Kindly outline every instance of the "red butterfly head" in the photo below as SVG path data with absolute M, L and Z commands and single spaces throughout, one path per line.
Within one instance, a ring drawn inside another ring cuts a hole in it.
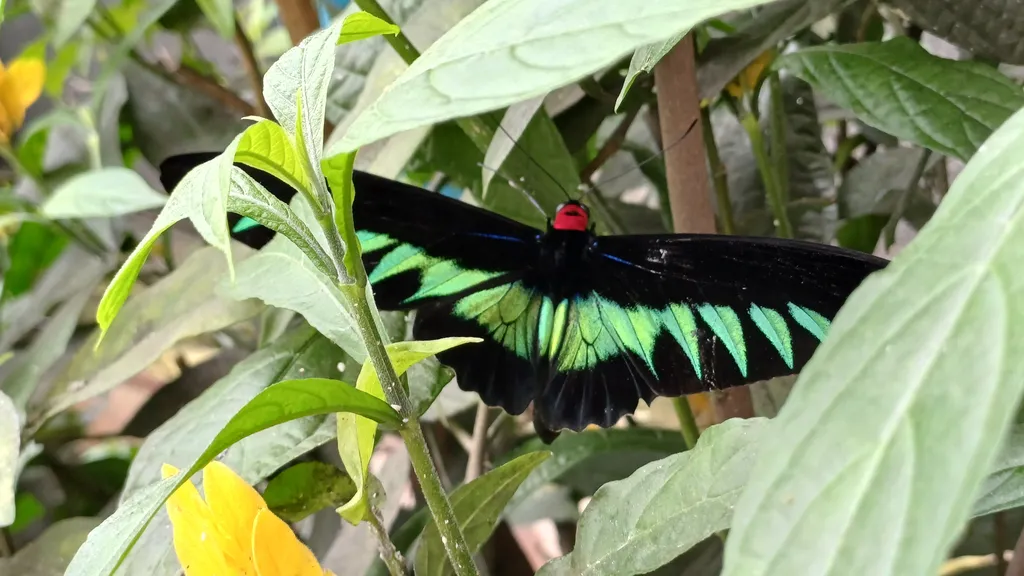
M 552 227 L 557 230 L 586 231 L 589 225 L 589 211 L 586 206 L 577 201 L 571 200 L 558 206 Z

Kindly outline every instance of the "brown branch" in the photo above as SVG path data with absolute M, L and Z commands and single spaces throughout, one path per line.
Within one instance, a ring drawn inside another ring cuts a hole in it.
M 281 20 L 287 30 L 294 45 L 298 45 L 301 41 L 320 28 L 319 20 L 312 0 L 276 0 Z
M 696 75 L 695 51 L 692 33 L 684 37 L 654 68 L 662 146 L 665 156 L 668 191 L 674 228 L 677 233 L 716 233 L 716 228 L 704 142 L 704 127 L 700 121 L 700 100 Z M 750 417 L 754 415 L 749 387 L 743 386 L 713 393 L 712 398 L 716 411 L 716 421 L 720 422 L 730 417 Z M 683 138 L 687 130 L 694 132 Z
M 1022 531 L 1017 541 L 1007 568 L 1004 576 L 1024 576 L 1024 531 Z
M 237 16 L 235 22 L 235 41 L 240 50 L 247 75 L 252 85 L 256 102 L 256 107 L 260 116 L 267 118 L 272 118 L 272 113 L 263 96 L 263 76 L 251 42 L 245 33 Z
M 468 457 L 463 483 L 467 483 L 475 479 L 481 475 L 483 471 L 487 440 L 487 434 L 489 409 L 485 403 L 479 402 L 477 408 L 474 425 L 471 446 Z
M 166 71 L 161 67 L 148 63 L 140 57 L 135 60 L 151 71 L 183 86 L 194 89 L 204 94 L 222 104 L 228 108 L 246 116 L 255 114 L 256 110 L 254 106 L 230 90 L 220 85 L 215 79 L 184 65 L 180 66 L 176 71 Z

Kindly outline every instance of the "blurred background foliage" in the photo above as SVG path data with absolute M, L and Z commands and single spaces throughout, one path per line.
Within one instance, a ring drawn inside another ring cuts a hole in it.
M 21 441 L 21 453 L 0 455 L 0 479 L 14 482 L 12 523 L 0 530 L 0 574 L 59 575 L 86 533 L 125 497 L 149 482 L 167 454 L 194 452 L 250 392 L 292 375 L 354 378 L 359 364 L 293 313 L 219 293 L 224 260 L 184 224 L 163 236 L 99 356 L 91 353 L 96 303 L 112 273 L 149 227 L 164 197 L 154 166 L 175 153 L 222 149 L 247 125 L 242 116 L 267 114 L 258 86 L 263 72 L 300 37 L 358 9 L 346 1 L 2 0 L 0 123 L 0 389 L 14 405 L 0 414 Z M 719 232 L 774 236 L 780 221 L 771 208 L 757 155 L 783 159 L 787 213 L 795 237 L 886 255 L 896 253 L 928 221 L 961 168 L 987 134 L 1024 103 L 1019 87 L 1024 4 L 986 0 L 972 4 L 924 0 L 784 0 L 706 23 L 694 30 Z M 454 121 L 398 134 L 361 150 L 357 168 L 414 183 L 542 227 L 545 219 L 521 187 L 548 213 L 564 198 L 562 189 L 586 189 L 606 233 L 659 233 L 673 230 L 665 166 L 652 68 L 664 53 L 654 48 L 558 90 L 504 121 L 518 121 L 518 147 L 493 164 Z M 493 574 L 528 574 L 572 548 L 579 513 L 599 486 L 685 448 L 671 403 L 661 398 L 611 430 L 563 436 L 551 447 L 556 454 L 521 486 L 482 556 Z M 255 477 L 268 479 L 268 502 L 295 524 L 304 540 L 337 574 L 383 573 L 369 529 L 339 524 L 332 507 L 346 500 L 352 488 L 346 476 L 317 476 L 317 493 L 298 500 L 285 481 L 324 462 L 341 465 L 330 444 L 332 419 L 292 423 L 250 438 L 228 457 Z M 432 404 L 425 417 L 428 439 L 448 488 L 537 444 L 528 420 L 479 407 L 476 397 L 450 384 L 451 372 L 430 359 L 409 372 L 413 400 Z M 976 90 L 978 125 L 950 142 L 931 139 L 928 122 L 908 127 L 863 119 L 893 102 L 885 87 L 891 74 L 918 74 L 934 93 L 969 76 Z M 327 109 L 328 147 L 406 65 L 381 37 L 338 47 Z M 389 497 L 382 513 L 397 545 L 408 548 L 422 525 L 422 507 L 401 442 L 385 433 L 376 450 L 373 470 Z M 1018 508 L 980 516 L 970 524 L 953 555 L 976 559 L 951 573 L 1000 575 L 1024 519 Z M 421 51 L 483 0 L 384 0 L 380 4 Z M 717 574 L 721 564 L 722 545 L 713 538 L 655 572 L 659 574 Z M 128 574 L 174 575 L 174 557 L 147 553 L 168 548 L 159 534 L 147 532 L 126 567 Z M 785 400 L 792 378 L 753 385 L 744 416 L 773 416 Z M 691 399 L 701 428 L 724 419 L 713 398 Z M 385 314 L 393 338 L 403 339 L 412 328 L 403 314 Z M 747 114 L 771 145 L 752 145 Z M 777 93 L 763 88 L 773 68 L 782 68 Z M 774 140 L 771 109 L 781 115 L 787 130 Z M 40 93 L 21 109 L 11 94 Z M 45 68 L 27 72 L 12 62 L 45 62 Z M 520 184 L 496 174 L 521 174 Z M 83 200 L 80 189 L 102 190 Z M 873 58 L 855 57 L 866 47 Z

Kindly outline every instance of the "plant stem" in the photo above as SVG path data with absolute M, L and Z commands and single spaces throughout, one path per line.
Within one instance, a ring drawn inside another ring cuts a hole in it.
M 263 96 L 263 76 L 252 44 L 242 26 L 239 17 L 236 13 L 235 26 L 235 40 L 241 52 L 247 75 L 253 88 L 256 107 L 260 115 L 266 118 L 272 118 L 272 113 Z
M 693 449 L 699 438 L 700 433 L 694 415 L 686 397 L 684 396 L 673 398 L 672 400 L 680 425 L 681 432 L 688 449 Z
M 371 505 L 369 514 L 367 520 L 378 541 L 380 547 L 381 557 L 390 572 L 391 576 L 404 576 L 406 573 L 402 555 L 390 539 L 387 531 L 384 527 L 382 519 L 379 516 L 379 511 L 375 506 Z
M 412 44 L 404 33 L 400 31 L 396 34 L 385 34 L 384 38 L 403 59 L 409 65 L 420 56 L 419 52 Z M 376 0 L 355 0 L 356 5 L 362 10 L 390 24 L 396 24 Z
M 719 218 L 723 234 L 734 235 L 736 231 L 729 192 L 727 173 L 726 168 L 721 159 L 713 131 L 709 107 L 702 107 L 701 112 L 701 118 L 705 148 L 709 163 L 718 206 Z
M 351 208 L 351 190 L 334 190 L 336 200 L 334 210 L 343 210 L 336 221 L 329 204 L 327 214 L 318 214 L 318 220 L 328 239 L 329 249 L 339 271 L 339 278 L 351 276 L 352 283 L 338 285 L 352 308 L 352 313 L 369 358 L 381 384 L 385 399 L 402 417 L 403 424 L 398 430 L 407 448 L 412 465 L 456 576 L 480 576 L 430 455 L 419 420 L 387 354 L 378 316 L 367 297 L 368 279 L 361 257 L 346 258 L 340 226 L 344 226 L 344 237 L 356 243 Z M 350 156 L 348 170 L 354 160 Z
M 793 238 L 793 233 L 781 192 L 778 188 L 778 180 L 765 147 L 760 125 L 756 117 L 748 111 L 743 116 L 741 123 L 748 134 L 756 161 L 766 190 L 766 195 L 774 216 L 777 235 L 783 238 Z

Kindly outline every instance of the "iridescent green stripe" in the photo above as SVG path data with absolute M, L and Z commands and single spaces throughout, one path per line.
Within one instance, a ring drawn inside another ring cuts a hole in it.
M 723 343 L 734 359 L 742 376 L 747 377 L 747 363 L 745 343 L 739 318 L 732 308 L 725 306 L 713 306 L 706 303 L 698 307 L 698 311 L 701 317 Z
M 235 233 L 240 233 L 260 225 L 257 221 L 247 216 L 245 216 L 237 222 L 230 232 Z
M 540 355 L 546 355 L 550 343 L 553 330 L 554 310 L 554 306 L 550 297 L 544 295 L 541 305 L 539 314 L 537 330 L 538 336 L 538 350 Z
M 550 346 L 548 350 L 548 358 L 555 358 L 563 343 L 562 341 L 565 334 L 566 320 L 569 306 L 567 300 L 561 300 L 555 310 L 550 341 Z
M 360 229 L 357 233 L 362 252 L 369 253 L 398 243 L 399 242 L 386 234 L 373 232 Z
M 790 314 L 798 324 L 807 330 L 817 338 L 819 342 L 823 341 L 830 327 L 830 321 L 826 318 L 814 311 L 804 307 L 789 303 L 788 308 Z
M 755 325 L 773 345 L 789 368 L 793 369 L 793 352 L 791 334 L 783 316 L 773 309 L 760 307 L 753 303 L 749 310 L 749 314 Z
M 700 348 L 695 317 L 689 305 L 685 304 L 671 304 L 662 314 L 662 324 L 683 350 L 690 361 L 698 379 L 703 378 L 700 360 Z

